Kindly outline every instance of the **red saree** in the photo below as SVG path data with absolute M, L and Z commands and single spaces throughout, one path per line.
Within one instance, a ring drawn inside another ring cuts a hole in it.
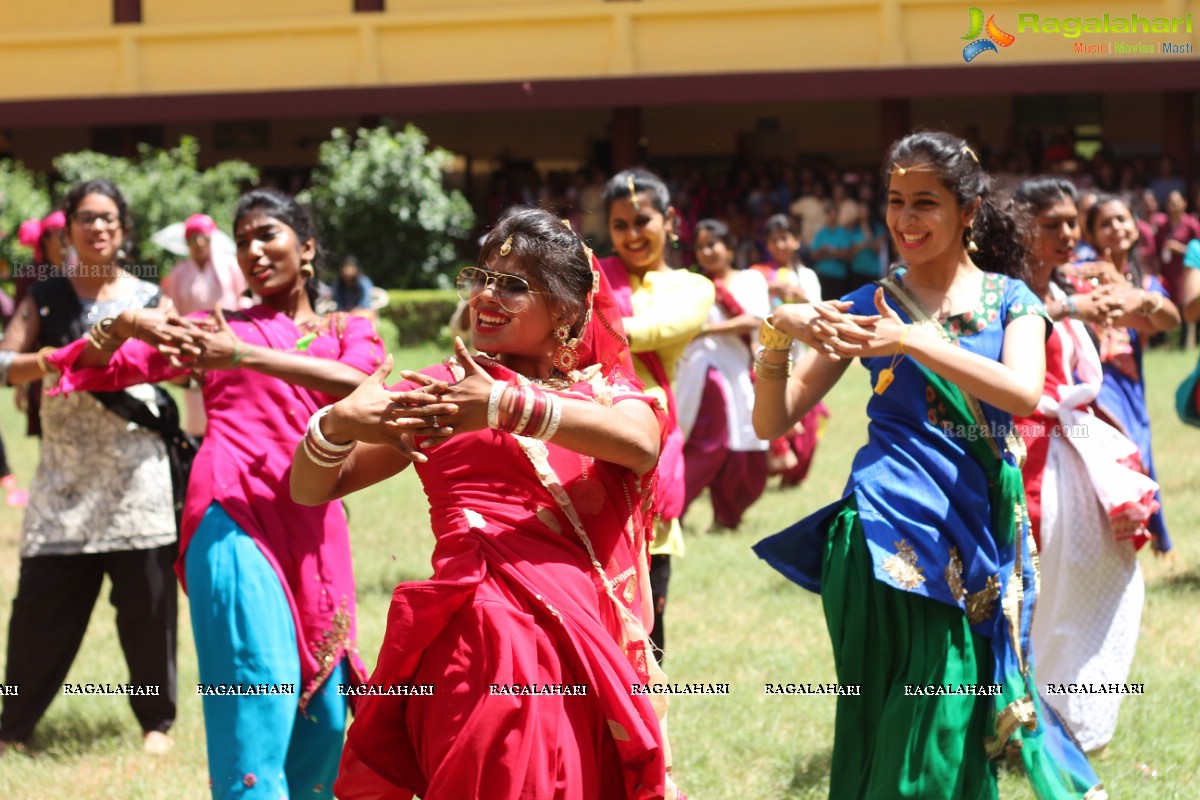
M 638 693 L 635 687 L 666 680 L 651 653 L 647 633 L 653 619 L 648 574 L 648 545 L 657 472 L 641 475 L 552 444 L 488 429 L 456 435 L 430 452 L 429 462 L 415 465 L 429 501 L 435 545 L 431 580 L 401 584 L 394 593 L 384 643 L 368 686 L 379 692 L 406 685 L 429 687 L 429 695 L 374 694 L 359 696 L 334 792 L 344 800 L 467 800 L 674 800 L 678 796 L 669 776 L 665 697 Z M 595 259 L 589 317 L 577 352 L 586 368 L 573 373 L 563 396 L 597 403 L 646 402 L 654 408 L 665 439 L 666 411 L 641 391 L 611 293 Z M 527 380 L 492 360 L 479 361 L 495 379 L 516 382 Z M 463 375 L 457 366 L 438 365 L 424 373 L 453 382 Z
M 341 798 L 515 799 L 658 798 L 666 796 L 666 751 L 652 700 L 631 688 L 657 679 L 644 632 L 650 617 L 644 515 L 650 483 L 621 468 L 555 446 L 488 430 L 457 435 L 430 453 L 429 463 L 415 465 L 429 500 L 435 544 L 432 579 L 399 585 L 394 594 L 385 639 L 370 686 L 431 685 L 431 696 L 360 696 L 335 789 Z M 586 695 L 496 695 L 494 687 L 541 687 L 584 686 Z M 587 384 L 577 384 L 564 395 L 612 402 Z M 496 379 L 514 379 L 514 374 L 494 362 L 481 362 Z M 447 366 L 425 370 L 436 378 L 454 380 Z M 653 403 L 647 396 L 627 392 L 614 399 Z

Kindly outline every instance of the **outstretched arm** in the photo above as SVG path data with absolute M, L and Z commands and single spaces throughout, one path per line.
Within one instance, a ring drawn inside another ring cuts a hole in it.
M 414 461 L 427 461 L 428 457 L 416 447 L 414 436 L 446 437 L 452 432 L 447 428 L 435 427 L 429 418 L 438 415 L 448 416 L 458 409 L 453 404 L 441 403 L 439 395 L 448 388 L 444 382 L 433 381 L 412 391 L 391 391 L 383 385 L 394 361 L 388 355 L 381 365 L 345 398 L 334 404 L 317 422 L 321 436 L 334 447 L 354 444 L 354 448 L 340 464 L 321 464 L 307 453 L 305 440 L 298 445 L 294 453 L 290 484 L 293 500 L 303 505 L 318 505 L 358 491 L 397 474 Z
M 752 419 L 755 433 L 759 438 L 769 440 L 784 435 L 827 394 L 844 374 L 851 360 L 845 359 L 833 360 L 810 348 L 801 358 L 788 379 L 765 378 L 761 373 L 754 384 L 755 400 Z M 786 354 L 774 355 L 780 351 L 763 351 L 761 358 L 767 363 L 786 364 Z
M 37 355 L 30 352 L 36 343 L 40 327 L 40 322 L 32 295 L 27 295 L 18 306 L 4 333 L 3 339 L 0 343 L 0 351 L 7 353 L 0 357 L 0 364 L 7 362 L 7 369 L 2 370 L 6 377 L 6 385 L 16 386 L 38 380 L 43 377 L 46 371 L 44 358 L 39 359 Z
M 347 397 L 364 381 L 364 372 L 354 366 L 331 359 L 313 357 L 280 351 L 272 348 L 247 344 L 238 338 L 218 308 L 214 313 L 216 332 L 198 331 L 193 335 L 197 352 L 191 365 L 203 369 L 228 369 L 237 368 L 250 369 L 281 380 L 337 398 Z

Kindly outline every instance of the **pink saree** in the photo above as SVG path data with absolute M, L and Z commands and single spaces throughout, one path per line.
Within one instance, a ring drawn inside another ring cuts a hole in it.
M 184 585 L 183 565 L 188 544 L 207 508 L 216 501 L 256 543 L 278 576 L 293 612 L 303 683 L 300 700 L 301 709 L 344 655 L 349 657 L 353 679 L 359 683 L 367 673 L 356 650 L 355 593 L 347 524 L 340 501 L 308 508 L 292 502 L 289 486 L 292 455 L 312 412 L 338 399 L 248 369 L 212 370 L 205 374 L 202 393 L 209 420 L 208 430 L 193 465 L 184 507 L 177 574 Z M 322 318 L 314 327 L 298 328 L 290 318 L 261 305 L 225 317 L 238 337 L 248 344 L 341 361 L 369 374 L 382 362 L 384 347 L 368 319 L 341 315 Z M 171 366 L 153 347 L 133 339 L 122 345 L 105 368 L 74 369 L 73 365 L 88 341 L 79 340 L 53 354 L 49 360 L 63 372 L 57 391 L 115 391 L 134 384 L 163 381 L 187 372 Z M 301 351 L 296 343 L 309 332 L 317 335 Z

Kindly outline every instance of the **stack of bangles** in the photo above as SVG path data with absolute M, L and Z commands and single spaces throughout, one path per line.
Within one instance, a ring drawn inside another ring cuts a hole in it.
M 562 406 L 561 398 L 532 385 L 518 386 L 502 381 L 494 381 L 489 396 L 487 419 L 489 428 L 496 430 L 546 441 L 555 435 L 561 422 Z
M 347 458 L 356 445 L 356 440 L 343 444 L 336 444 L 328 441 L 321 431 L 320 424 L 325 415 L 332 409 L 330 405 L 322 408 L 313 414 L 309 421 L 306 434 L 303 440 L 303 446 L 305 454 L 311 461 L 319 466 L 329 468 L 339 467 Z
M 120 347 L 122 343 L 111 330 L 116 318 L 110 316 L 102 319 L 93 324 L 90 329 L 87 337 L 91 345 L 97 349 L 106 352 L 113 352 Z
M 790 354 L 793 338 L 788 334 L 778 329 L 773 325 L 772 318 L 769 316 L 764 319 L 759 331 L 759 342 L 762 347 L 755 356 L 754 362 L 755 374 L 757 378 L 767 380 L 785 380 L 790 376 L 792 365 Z M 788 354 L 787 360 L 782 362 L 775 362 L 767 361 L 764 357 L 767 352 L 772 352 L 780 354 Z

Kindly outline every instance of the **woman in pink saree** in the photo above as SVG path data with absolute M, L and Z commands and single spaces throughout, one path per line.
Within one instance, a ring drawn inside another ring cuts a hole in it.
M 301 506 L 286 491 L 293 448 L 314 410 L 349 394 L 384 358 L 382 343 L 368 320 L 343 315 L 317 316 L 309 292 L 317 246 L 311 218 L 292 198 L 270 190 L 253 190 L 240 200 L 234 226 L 240 267 L 263 304 L 227 316 L 202 314 L 183 320 L 130 311 L 112 319 L 102 335 L 114 340 L 111 356 L 83 339 L 57 351 L 49 360 L 64 372 L 58 386 L 62 391 L 107 390 L 199 372 L 209 429 L 192 467 L 184 508 L 177 570 L 189 595 L 204 707 L 212 797 L 330 797 L 343 739 L 347 701 L 338 686 L 361 683 L 366 673 L 356 651 L 355 594 L 346 518 L 340 502 Z
M 460 341 L 454 359 L 414 374 L 390 391 L 382 385 L 389 363 L 349 397 L 316 415 L 292 465 L 292 495 L 303 503 L 322 503 L 395 475 L 412 461 L 425 488 L 436 542 L 431 580 L 401 584 L 395 592 L 377 668 L 358 699 L 335 791 L 342 798 L 453 800 L 586 800 L 675 798 L 664 731 L 665 708 L 651 686 L 664 680 L 649 649 L 648 515 L 665 414 L 636 379 L 614 301 L 589 252 L 575 234 L 547 212 L 525 208 L 503 218 L 484 240 L 478 264 L 459 273 L 459 289 L 470 305 L 474 345 L 491 356 L 472 359 Z M 410 399 L 415 391 L 427 392 L 416 419 Z

